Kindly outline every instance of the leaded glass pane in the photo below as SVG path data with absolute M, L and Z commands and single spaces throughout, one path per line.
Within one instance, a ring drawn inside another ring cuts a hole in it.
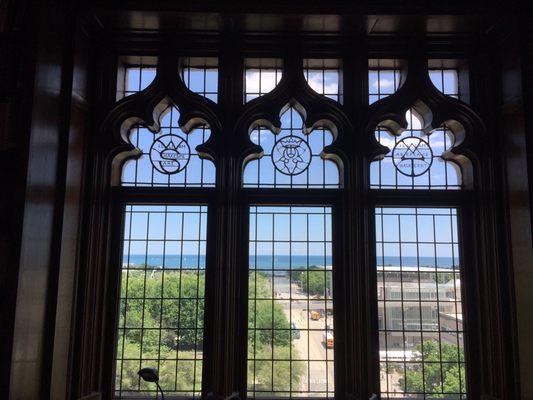
M 211 134 L 209 127 L 205 126 L 198 127 L 187 133 L 183 131 L 179 125 L 179 110 L 175 107 L 169 107 L 163 114 L 160 131 L 154 133 L 145 127 L 136 126 L 130 130 L 129 141 L 142 153 L 139 158 L 129 159 L 124 163 L 122 171 L 122 186 L 180 187 L 211 187 L 215 185 L 215 168 L 212 161 L 200 157 L 196 149 L 198 145 L 206 142 Z
M 155 386 L 140 379 L 136 372 L 141 368 L 152 367 L 159 371 L 161 386 L 167 395 L 200 396 L 201 387 L 203 352 L 204 300 L 205 276 L 207 206 L 126 205 L 124 216 L 124 232 L 121 274 L 119 319 L 115 371 L 115 396 L 120 399 L 155 395 Z
M 266 207 L 252 206 L 250 210 L 249 250 L 248 347 L 248 397 L 334 397 L 334 374 L 333 272 L 331 226 L 331 207 Z
M 428 134 L 422 130 L 422 123 L 414 110 L 410 110 L 405 114 L 408 122 L 408 128 L 399 135 L 393 135 L 384 129 L 378 129 L 375 133 L 377 141 L 391 150 L 382 159 L 373 161 L 370 167 L 370 173 L 371 187 L 378 189 L 460 189 L 462 182 L 459 165 L 444 158 L 445 154 L 455 146 L 455 138 L 452 132 L 444 127 L 433 131 Z
M 459 248 L 457 210 L 453 208 L 376 208 L 376 235 L 378 314 L 381 380 L 381 398 L 432 398 L 461 399 L 466 398 L 466 386 L 463 332 L 463 316 Z

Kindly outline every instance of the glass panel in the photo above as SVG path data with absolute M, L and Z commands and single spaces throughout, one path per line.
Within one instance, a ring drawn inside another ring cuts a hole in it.
M 460 189 L 462 181 L 460 168 L 456 163 L 444 159 L 443 154 L 450 150 L 455 145 L 455 137 L 446 127 L 434 130 L 428 134 L 421 130 L 422 124 L 420 119 L 412 109 L 405 114 L 409 127 L 398 136 L 390 134 L 387 130 L 378 129 L 375 134 L 379 143 L 389 148 L 390 152 L 380 160 L 372 161 L 370 169 L 371 187 L 381 189 Z
M 381 380 L 381 398 L 440 398 L 453 399 L 466 398 L 465 367 L 463 337 L 463 318 L 461 296 L 460 262 L 458 253 L 457 210 L 452 208 L 376 208 L 378 314 Z
M 155 66 L 137 65 L 139 66 L 129 66 L 125 68 L 124 77 L 124 81 L 122 85 L 123 91 L 119 91 L 117 94 L 118 99 L 129 96 L 142 90 L 143 90 L 151 84 L 155 78 L 156 74 L 156 70 Z
M 244 101 L 245 103 L 263 95 L 273 90 L 277 85 L 281 79 L 282 75 L 281 60 L 277 59 L 245 59 L 245 66 L 244 89 Z
M 458 71 L 455 69 L 429 69 L 429 75 L 432 82 L 435 87 L 444 94 L 459 99 L 459 86 Z
M 303 119 L 295 108 L 290 108 L 281 115 L 282 127 L 280 133 L 274 134 L 268 129 L 260 128 L 253 130 L 250 135 L 251 141 L 262 147 L 264 151 L 261 158 L 251 160 L 244 166 L 243 187 L 282 188 L 339 188 L 339 172 L 336 163 L 321 156 L 324 147 L 333 142 L 333 135 L 327 129 L 316 129 L 309 133 L 304 133 Z
M 398 60 L 385 60 L 378 59 L 369 61 L 368 82 L 369 105 L 396 92 L 400 83 L 400 69 L 398 64 Z
M 183 59 L 183 65 L 180 71 L 183 81 L 190 90 L 211 100 L 217 103 L 218 93 L 218 71 L 216 58 L 204 58 L 190 57 Z M 119 74 L 120 80 L 117 93 L 117 100 L 138 92 L 146 88 L 154 81 L 156 74 L 155 60 L 151 60 L 152 64 L 148 65 L 139 64 L 122 67 L 124 72 Z
M 386 97 L 396 92 L 400 83 L 400 69 L 398 64 L 398 60 L 384 60 L 376 59 L 369 62 L 368 80 L 369 84 L 368 86 L 369 104 L 371 104 L 378 100 Z M 459 87 L 458 70 L 450 68 L 430 68 L 428 72 L 431 80 L 433 84 L 438 90 L 447 95 L 455 98 L 459 98 Z
M 206 126 L 196 128 L 186 134 L 179 126 L 179 110 L 175 107 L 169 107 L 165 112 L 161 122 L 161 130 L 155 134 L 143 126 L 136 126 L 130 130 L 129 139 L 132 144 L 141 151 L 142 155 L 138 158 L 127 160 L 123 166 L 122 175 L 122 186 L 177 187 L 213 187 L 215 183 L 215 167 L 212 161 L 201 158 L 196 149 L 197 146 L 207 141 L 211 133 L 210 129 Z
M 211 100 L 216 103 L 218 100 L 218 60 L 214 58 L 189 57 L 184 59 L 184 65 L 181 71 L 182 78 L 186 86 L 192 91 Z
M 304 75 L 310 87 L 316 92 L 336 101 L 342 101 L 342 95 L 340 81 L 341 74 L 340 61 L 335 59 L 304 59 Z
M 334 397 L 333 348 L 334 344 L 333 317 L 333 294 L 331 236 L 331 207 L 250 207 L 249 307 L 248 328 L 248 396 L 255 397 L 273 396 L 284 397 Z
M 126 205 L 125 216 L 122 270 L 121 268 L 120 311 L 116 363 L 115 396 L 122 398 L 155 395 L 155 385 L 141 381 L 136 372 L 141 368 L 150 366 L 159 370 L 160 383 L 165 393 L 200 397 L 202 372 L 205 271 L 205 257 L 207 206 Z

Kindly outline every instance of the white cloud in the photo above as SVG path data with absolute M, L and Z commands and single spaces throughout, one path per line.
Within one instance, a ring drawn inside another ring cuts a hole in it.
M 338 94 L 338 81 L 331 81 L 325 84 L 321 74 L 310 74 L 307 80 L 310 87 L 318 93 L 323 94 Z
M 380 144 L 385 146 L 392 150 L 394 148 L 395 144 L 395 138 L 390 135 L 391 134 L 383 133 L 382 131 L 380 140 L 379 141 Z
M 256 130 L 255 130 L 250 133 L 250 139 L 253 143 L 257 144 L 259 140 L 259 132 Z
M 245 76 L 246 92 L 249 93 L 267 93 L 274 89 L 281 77 L 281 74 L 278 70 L 277 75 L 275 70 L 268 70 L 259 72 L 259 70 L 247 70 Z
M 376 90 L 376 91 L 379 89 L 383 90 L 384 89 L 389 89 L 394 88 L 394 81 L 390 79 L 382 78 L 378 80 L 375 80 L 372 85 Z
M 253 143 L 258 144 L 259 144 L 259 139 L 261 139 L 261 145 L 263 146 L 269 144 L 272 140 L 273 134 L 267 129 L 254 129 L 250 134 L 250 138 Z
M 251 93 L 258 93 L 259 91 L 259 77 L 260 75 L 258 71 L 246 71 L 246 76 L 245 74 L 246 80 L 245 79 L 246 85 L 246 92 Z
M 261 90 L 264 94 L 265 93 L 269 92 L 274 89 L 279 81 L 279 79 L 281 75 L 279 72 L 277 75 L 278 79 L 276 82 L 276 72 L 274 71 L 263 71 L 261 74 Z

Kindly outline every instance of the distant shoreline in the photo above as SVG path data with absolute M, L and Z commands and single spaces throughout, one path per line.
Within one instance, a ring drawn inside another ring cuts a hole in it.
M 331 256 L 282 255 L 273 257 L 267 255 L 249 256 L 249 265 L 251 269 L 262 270 L 272 270 L 305 268 L 315 266 L 329 269 L 333 264 Z M 206 259 L 205 255 L 185 255 L 181 256 L 176 254 L 162 255 L 163 254 L 143 255 L 139 254 L 133 255 L 130 254 L 123 257 L 122 265 L 131 267 L 145 265 L 154 268 L 160 268 L 165 265 L 165 268 L 204 269 L 206 264 Z M 377 268 L 396 269 L 428 268 L 451 269 L 459 265 L 458 259 L 450 257 L 402 257 L 402 258 L 394 256 L 389 257 L 385 256 L 383 262 L 381 257 L 377 257 Z

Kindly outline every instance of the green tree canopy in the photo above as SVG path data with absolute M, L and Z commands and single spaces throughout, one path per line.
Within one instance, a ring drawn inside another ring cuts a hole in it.
M 202 330 L 204 318 L 204 298 L 205 276 L 203 272 L 180 270 L 153 271 L 149 270 L 144 271 L 140 270 L 124 272 L 122 276 L 121 326 L 126 318 L 127 337 L 135 342 L 140 342 L 141 328 L 164 328 L 161 341 L 172 349 L 179 343 L 180 349 L 193 349 L 196 345 L 202 343 L 202 333 L 198 334 L 198 329 Z M 150 347 L 157 349 L 159 345 L 159 332 L 144 331 L 143 336 L 143 346 Z
M 248 363 L 248 386 L 264 392 L 260 396 L 267 396 L 269 391 L 286 391 L 288 397 L 290 390 L 298 390 L 301 378 L 305 371 L 305 365 L 304 361 L 298 361 L 299 355 L 292 343 L 290 323 L 280 303 L 273 298 L 272 287 L 268 277 L 259 272 L 252 272 L 249 278 L 249 300 L 248 322 L 249 326 L 248 345 L 248 352 L 249 360 L 258 360 Z
M 139 379 L 137 372 L 141 366 L 151 366 L 159 369 L 161 386 L 166 390 L 182 390 L 198 392 L 201 387 L 201 366 L 203 334 L 205 274 L 203 272 L 183 270 L 157 270 L 150 267 L 144 270 L 131 270 L 122 272 L 119 328 L 125 327 L 124 334 L 119 340 L 117 348 L 117 380 L 116 385 L 124 390 L 139 391 L 153 389 Z M 157 358 L 158 362 L 144 360 Z
M 450 394 L 455 394 L 464 393 L 466 389 L 465 381 L 465 377 L 463 349 L 453 344 L 428 340 L 416 346 L 414 350 L 415 360 L 421 363 L 408 368 L 405 372 L 405 377 L 400 379 L 400 385 L 405 388 L 406 392 L 432 393 L 432 397 L 449 397 Z
M 315 266 L 310 266 L 308 270 L 300 271 L 301 270 L 291 271 L 291 281 L 296 283 L 302 290 L 309 295 L 313 296 L 317 295 L 321 296 L 325 296 L 327 290 L 331 288 L 331 271 L 327 271 L 322 268 Z

